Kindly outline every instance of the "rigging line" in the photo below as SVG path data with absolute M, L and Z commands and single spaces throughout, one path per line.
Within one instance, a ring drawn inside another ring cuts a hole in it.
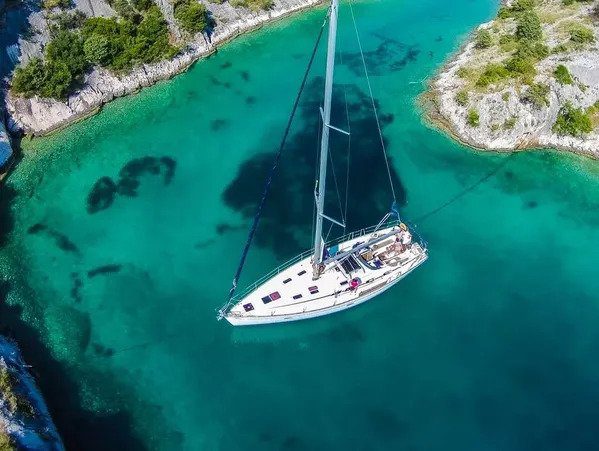
M 331 164 L 331 168 L 334 182 L 337 193 L 338 202 L 342 221 L 345 225 L 345 219 L 343 210 L 342 205 L 341 197 L 337 180 L 336 172 L 335 170 L 333 157 L 332 146 L 331 146 L 328 153 L 329 155 L 329 159 Z
M 517 152 L 511 152 L 505 159 L 505 160 L 496 165 L 491 171 L 486 174 L 473 184 L 464 189 L 453 196 L 445 202 L 437 207 L 415 219 L 414 222 L 421 223 L 443 210 L 477 188 L 495 175 L 508 164 L 511 159 Z
M 389 163 L 379 118 L 374 98 L 366 63 L 362 46 L 353 10 L 353 0 L 350 0 L 349 3 L 351 15 L 360 53 L 364 71 L 371 100 L 375 118 L 379 135 L 388 176 L 394 203 L 396 202 L 396 196 Z
M 298 92 L 294 101 L 291 113 L 289 118 L 277 153 L 273 162 L 273 165 L 269 173 L 263 190 L 262 197 L 258 205 L 240 260 L 239 265 L 235 274 L 229 294 L 228 302 L 219 310 L 219 318 L 222 318 L 227 308 L 231 305 L 238 281 L 243 269 L 249 250 L 257 229 L 264 205 L 281 158 L 291 127 L 294 118 L 298 108 L 300 99 L 306 85 L 311 68 L 318 50 L 319 44 L 325 28 L 329 14 L 330 8 L 329 8 L 320 29 Z
M 344 223 L 346 227 L 344 227 L 344 231 L 347 226 L 348 212 L 349 183 L 350 166 L 351 148 L 351 126 L 350 121 L 348 104 L 347 97 L 347 83 L 343 83 L 344 91 L 344 98 L 345 108 L 347 123 L 348 138 L 347 151 L 346 181 L 345 194 L 345 207 L 344 214 L 345 216 Z M 343 65 L 343 53 L 339 51 L 340 61 L 341 65 Z

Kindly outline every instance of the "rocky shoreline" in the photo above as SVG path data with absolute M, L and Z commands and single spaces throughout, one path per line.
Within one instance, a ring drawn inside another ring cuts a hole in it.
M 73 94 L 64 102 L 35 96 L 29 99 L 15 96 L 7 92 L 5 104 L 8 115 L 8 126 L 11 131 L 36 136 L 46 135 L 95 113 L 106 103 L 118 97 L 134 93 L 159 81 L 168 79 L 184 71 L 196 61 L 217 51 L 218 46 L 242 34 L 256 29 L 267 23 L 319 4 L 323 0 L 276 0 L 273 9 L 256 13 L 244 9 L 241 13 L 235 12 L 234 20 L 222 20 L 223 14 L 217 14 L 217 25 L 209 39 L 200 34 L 175 58 L 154 64 L 144 65 L 135 69 L 126 76 L 119 77 L 104 69 L 96 68 L 86 75 L 83 88 Z M 225 11 L 226 17 L 232 17 L 232 7 L 223 5 L 211 5 L 210 8 L 230 8 Z
M 64 451 L 64 446 L 49 413 L 45 403 L 32 377 L 29 373 L 16 344 L 0 335 L 0 447 L 4 450 L 20 449 L 35 450 Z
M 501 33 L 506 29 L 514 32 L 516 25 L 508 20 L 497 18 L 479 26 L 463 45 L 440 69 L 419 100 L 427 122 L 462 143 L 480 150 L 503 151 L 548 148 L 568 151 L 599 159 L 599 127 L 595 126 L 597 118 L 593 117 L 593 130 L 577 136 L 569 136 L 555 132 L 554 127 L 559 114 L 567 103 L 583 111 L 592 111 L 599 100 L 599 49 L 596 45 L 574 48 L 564 52 L 551 52 L 537 63 L 535 78 L 527 83 L 547 86 L 546 105 L 536 105 L 525 100 L 527 90 L 531 88 L 524 81 L 513 78 L 495 83 L 488 87 L 482 88 L 463 75 L 467 70 L 479 76 L 490 63 L 501 64 L 510 56 L 509 52 L 502 55 L 499 45 L 482 51 L 477 44 L 477 34 L 486 29 L 496 42 L 501 39 Z M 554 49 L 565 41 L 561 33 L 562 22 L 585 21 L 593 31 L 595 38 L 599 37 L 599 26 L 586 20 L 594 4 L 577 4 L 564 14 L 561 0 L 554 0 L 547 6 L 553 10 L 541 12 L 548 16 L 553 12 L 555 19 L 550 23 L 542 23 L 544 37 L 549 49 Z M 553 74 L 559 65 L 566 66 L 574 82 L 562 85 Z M 468 118 L 472 111 L 476 111 L 476 122 Z M 504 2 L 504 7 L 511 7 L 515 1 Z

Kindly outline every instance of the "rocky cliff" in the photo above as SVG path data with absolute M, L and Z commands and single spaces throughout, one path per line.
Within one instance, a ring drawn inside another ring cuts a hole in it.
M 599 50 L 597 43 L 599 31 L 597 2 L 567 2 L 563 0 L 506 1 L 496 20 L 481 25 L 455 56 L 442 67 L 423 98 L 426 111 L 431 121 L 465 143 L 480 149 L 507 150 L 542 147 L 563 149 L 599 158 L 599 119 L 597 108 L 599 97 Z M 518 42 L 517 35 L 525 32 L 517 8 L 526 4 L 533 5 L 530 13 L 538 18 L 542 29 L 532 57 L 514 58 L 527 53 L 522 50 L 524 39 Z M 585 127 L 566 133 L 556 125 L 559 116 L 569 120 L 567 108 L 577 113 L 576 119 L 585 119 Z M 523 61 L 533 66 L 521 68 L 515 64 Z M 590 122 L 591 128 L 585 129 Z
M 63 451 L 64 447 L 49 414 L 43 399 L 33 379 L 27 370 L 27 365 L 23 362 L 18 348 L 14 343 L 0 336 L 0 450 L 14 450 Z
M 218 45 L 249 30 L 257 28 L 265 23 L 319 3 L 322 0 L 275 0 L 274 7 L 267 11 L 255 12 L 245 8 L 236 8 L 225 2 L 221 4 L 205 3 L 216 22 L 216 26 L 208 39 L 204 34 L 197 34 L 177 56 L 170 60 L 138 67 L 125 76 L 118 76 L 105 69 L 96 68 L 85 76 L 83 87 L 64 101 L 35 97 L 28 99 L 15 96 L 7 92 L 6 99 L 6 108 L 9 114 L 9 126 L 11 130 L 21 130 L 28 134 L 43 135 L 62 127 L 69 123 L 93 113 L 105 103 L 117 97 L 132 93 L 142 88 L 171 77 L 189 67 L 194 61 L 215 51 Z M 31 14 L 28 21 L 37 32 L 34 37 L 23 38 L 19 40 L 22 61 L 39 54 L 48 37 L 43 13 L 38 11 Z M 107 16 L 115 13 L 103 0 L 77 0 L 76 7 L 90 16 Z M 172 19 L 172 4 L 167 0 L 159 0 L 155 2 L 160 6 L 173 34 L 178 36 L 179 32 Z

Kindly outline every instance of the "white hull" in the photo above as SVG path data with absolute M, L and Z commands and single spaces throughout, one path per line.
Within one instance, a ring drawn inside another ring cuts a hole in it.
M 402 253 L 398 255 L 402 258 L 375 269 L 363 264 L 348 276 L 338 264 L 330 264 L 318 280 L 312 280 L 310 256 L 306 257 L 280 271 L 262 283 L 257 283 L 225 316 L 228 322 L 235 326 L 267 324 L 295 321 L 323 316 L 345 310 L 365 302 L 382 293 L 392 287 L 425 261 L 428 257 L 426 249 L 419 244 L 413 243 Z M 364 234 L 338 244 L 339 251 L 351 249 L 357 244 L 372 239 L 373 234 Z M 363 281 L 356 289 L 350 289 L 347 279 L 359 277 Z M 396 226 L 378 231 L 379 235 L 395 231 Z M 276 292 L 275 301 L 270 301 L 266 295 Z M 314 295 L 309 288 L 319 288 Z M 252 308 L 249 312 L 245 309 L 249 304 Z M 295 300 L 298 295 L 300 299 Z M 381 246 L 382 251 L 386 250 Z

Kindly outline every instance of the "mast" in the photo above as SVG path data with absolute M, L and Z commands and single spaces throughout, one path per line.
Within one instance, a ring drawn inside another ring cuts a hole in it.
M 336 42 L 338 9 L 338 0 L 332 0 L 331 5 L 329 21 L 329 34 L 328 39 L 324 101 L 322 116 L 323 123 L 320 150 L 319 178 L 315 188 L 316 212 L 316 219 L 314 241 L 313 270 L 313 279 L 318 278 L 320 274 L 319 267 L 323 260 L 322 230 L 324 215 L 324 206 L 328 157 L 331 108 L 334 71 Z

